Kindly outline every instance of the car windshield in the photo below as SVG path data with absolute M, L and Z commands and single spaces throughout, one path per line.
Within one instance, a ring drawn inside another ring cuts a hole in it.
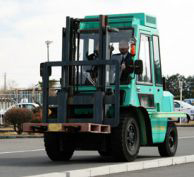
M 185 99 L 184 101 L 192 105 L 194 104 L 194 99 Z
M 99 35 L 97 30 L 81 30 L 79 44 L 79 50 L 76 51 L 75 57 L 77 61 L 87 61 L 91 60 L 98 59 L 99 43 Z M 76 83 L 79 85 L 91 85 L 95 86 L 98 78 L 97 77 L 97 66 L 93 66 L 89 65 L 87 66 L 79 66 L 75 67 L 75 79 L 77 79 Z M 111 32 L 110 35 L 109 43 L 110 49 L 110 57 L 115 54 L 119 53 L 119 42 L 123 40 L 128 41 L 129 43 L 133 36 L 133 29 L 120 29 L 119 32 Z M 112 77 L 111 76 L 110 72 L 108 77 Z M 77 40 L 77 44 L 78 46 L 78 42 Z

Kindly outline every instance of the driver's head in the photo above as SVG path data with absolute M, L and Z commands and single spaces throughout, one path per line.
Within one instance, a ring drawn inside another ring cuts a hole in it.
M 128 53 L 129 47 L 129 45 L 127 41 L 123 40 L 122 39 L 119 43 L 119 49 L 120 53 L 124 55 L 124 54 Z

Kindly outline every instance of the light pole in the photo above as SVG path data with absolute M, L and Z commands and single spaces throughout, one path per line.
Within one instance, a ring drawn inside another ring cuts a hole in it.
M 183 85 L 183 81 L 181 80 L 179 80 L 179 84 L 180 94 L 180 101 L 182 101 L 182 95 Z
M 47 48 L 47 60 L 49 63 L 49 45 L 54 41 L 50 41 L 49 40 L 45 41 Z
M 180 78 L 179 82 L 180 96 L 180 101 L 182 101 L 182 94 L 183 86 L 183 82 Z M 180 125 L 182 122 L 182 118 L 180 118 Z

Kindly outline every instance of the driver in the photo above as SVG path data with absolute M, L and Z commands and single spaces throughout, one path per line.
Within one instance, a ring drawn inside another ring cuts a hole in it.
M 111 57 L 111 59 L 116 60 L 118 60 L 120 64 L 120 71 L 121 69 L 120 76 L 120 80 L 121 84 L 126 84 L 124 83 L 128 84 L 129 82 L 129 68 L 131 57 L 130 53 L 129 52 L 129 45 L 128 41 L 124 40 L 121 40 L 119 43 L 119 49 L 120 53 L 116 54 Z M 114 71 L 113 76 L 115 73 Z
M 129 43 L 127 41 L 123 40 L 119 42 L 119 49 L 121 57 L 121 74 L 120 78 L 121 82 L 126 82 L 128 78 L 129 73 L 128 70 L 129 72 L 129 67 L 131 56 L 129 52 Z

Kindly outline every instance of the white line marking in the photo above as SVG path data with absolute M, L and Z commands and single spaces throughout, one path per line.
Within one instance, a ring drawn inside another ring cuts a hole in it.
M 4 152 L 0 152 L 0 155 L 5 154 L 19 153 L 32 152 L 42 151 L 46 149 L 33 149 L 35 150 L 31 150 L 19 151 L 14 151 Z
M 179 139 L 190 139 L 194 138 L 194 136 L 188 136 L 184 137 L 179 137 Z

